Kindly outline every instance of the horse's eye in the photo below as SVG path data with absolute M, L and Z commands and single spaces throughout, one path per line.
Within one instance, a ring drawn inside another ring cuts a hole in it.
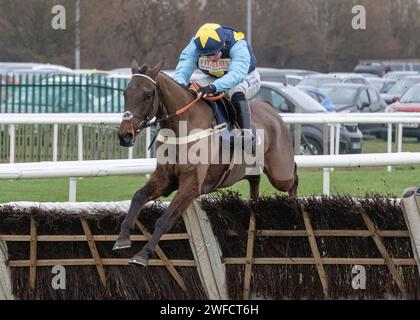
M 153 92 L 145 92 L 144 95 L 144 100 L 148 100 L 148 99 L 152 98 L 153 94 Z

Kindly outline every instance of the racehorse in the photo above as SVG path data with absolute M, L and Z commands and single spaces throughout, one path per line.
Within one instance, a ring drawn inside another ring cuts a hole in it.
M 177 189 L 176 194 L 163 215 L 156 221 L 154 231 L 150 239 L 143 249 L 132 258 L 128 263 L 146 266 L 162 235 L 170 230 L 176 221 L 197 197 L 211 192 L 218 188 L 228 187 L 243 179 L 249 180 L 251 199 L 258 198 L 259 192 L 260 174 L 247 175 L 243 163 L 230 166 L 229 174 L 225 175 L 226 171 L 226 164 L 159 163 L 159 155 L 157 166 L 145 185 L 134 194 L 128 213 L 123 222 L 114 250 L 131 247 L 130 229 L 134 228 L 136 219 L 142 207 L 148 202 L 156 199 L 161 196 L 167 196 Z M 132 77 L 124 91 L 125 112 L 118 133 L 121 146 L 128 147 L 134 145 L 136 136 L 143 130 L 151 119 L 159 119 L 160 130 L 171 129 L 180 145 L 183 140 L 189 150 L 194 144 L 180 135 L 180 121 L 185 121 L 188 127 L 188 135 L 194 129 L 208 130 L 215 126 L 214 112 L 203 99 L 198 98 L 186 87 L 182 86 L 161 71 L 164 60 L 153 67 L 140 66 L 134 56 L 131 63 Z M 294 160 L 294 149 L 289 131 L 282 119 L 269 103 L 261 101 L 250 101 L 253 127 L 263 132 L 264 143 L 263 150 L 263 169 L 272 185 L 280 191 L 288 192 L 289 196 L 296 196 L 298 184 L 297 167 Z M 157 140 L 157 149 L 166 142 Z M 187 104 L 188 110 L 183 112 Z

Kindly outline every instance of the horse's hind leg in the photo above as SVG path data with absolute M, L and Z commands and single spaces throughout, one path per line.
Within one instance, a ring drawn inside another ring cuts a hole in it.
M 292 179 L 284 180 L 277 176 L 275 170 L 269 166 L 265 167 L 264 171 L 267 175 L 271 184 L 278 190 L 284 192 L 288 192 L 289 196 L 293 197 L 297 196 L 298 181 L 297 168 L 296 163 L 294 169 L 293 177 Z
M 248 180 L 250 187 L 250 198 L 254 200 L 258 198 L 259 194 L 259 187 L 261 175 L 254 175 L 252 176 L 247 176 L 246 179 Z
M 299 182 L 299 178 L 297 172 L 297 166 L 295 162 L 294 173 L 294 181 L 292 186 L 288 191 L 289 197 L 296 197 L 297 195 L 297 191 Z
M 135 221 L 142 208 L 146 203 L 155 199 L 163 195 L 168 195 L 178 187 L 168 176 L 163 170 L 158 169 L 152 173 L 151 177 L 145 185 L 135 193 L 132 199 L 128 213 L 122 224 L 119 236 L 112 250 L 117 250 L 131 247 L 130 234 L 130 229 L 134 229 Z

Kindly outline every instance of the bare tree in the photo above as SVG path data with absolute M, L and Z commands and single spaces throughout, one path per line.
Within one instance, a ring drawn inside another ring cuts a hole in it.
M 413 58 L 420 55 L 420 19 L 419 0 L 253 0 L 253 47 L 259 66 L 308 68 L 323 71 L 351 70 L 359 59 Z M 110 69 L 119 66 L 127 66 L 132 55 L 136 55 L 141 61 L 152 64 L 166 56 L 165 69 L 174 68 L 181 51 L 194 34 L 200 25 L 206 22 L 214 22 L 246 32 L 246 2 L 242 0 L 177 0 L 94 0 L 81 2 L 81 67 Z M 58 63 L 73 66 L 74 30 L 74 0 L 0 0 L 1 14 L 0 19 L 0 60 L 31 61 Z M 51 7 L 56 4 L 64 4 L 67 15 L 67 30 L 53 30 L 51 26 Z M 356 4 L 363 4 L 367 11 L 367 30 L 353 30 L 351 23 L 353 16 L 351 9 Z
M 1 51 L 0 58 L 3 60 L 26 61 L 53 62 L 70 64 L 71 58 L 68 50 L 73 46 L 68 40 L 73 33 L 73 28 L 72 19 L 68 17 L 65 30 L 54 30 L 51 25 L 51 21 L 53 17 L 51 10 L 54 5 L 61 4 L 68 8 L 73 7 L 73 2 L 69 0 L 56 1 L 36 0 L 29 1 L 19 0 L 2 0 L 0 3 L 0 12 L 2 12 L 0 19 L 0 43 Z

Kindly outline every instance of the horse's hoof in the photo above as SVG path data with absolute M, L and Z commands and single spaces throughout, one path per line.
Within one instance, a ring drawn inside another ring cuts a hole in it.
M 148 258 L 146 258 L 140 255 L 136 255 L 131 259 L 127 262 L 131 265 L 138 266 L 142 266 L 147 267 L 148 263 Z
M 128 239 L 118 239 L 114 245 L 113 250 L 119 250 L 132 247 L 131 246 L 131 241 Z

